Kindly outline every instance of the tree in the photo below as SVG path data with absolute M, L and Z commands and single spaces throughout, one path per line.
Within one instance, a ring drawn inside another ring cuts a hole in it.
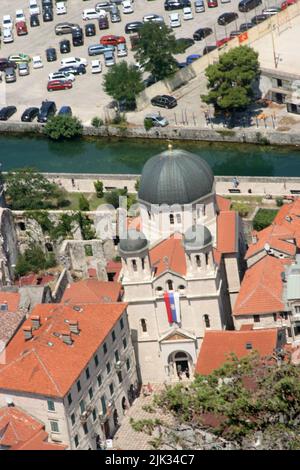
M 119 101 L 124 100 L 126 106 L 127 103 L 129 107 L 134 102 L 136 97 L 144 88 L 142 80 L 142 75 L 140 71 L 133 65 L 129 65 L 124 61 L 123 61 L 111 68 L 104 77 L 104 88 L 108 95 L 109 95 L 119 102 Z
M 259 70 L 258 53 L 248 46 L 240 46 L 229 51 L 221 56 L 218 63 L 208 66 L 205 73 L 208 80 L 208 94 L 200 96 L 204 102 L 214 105 L 216 111 L 223 110 L 232 113 L 236 110 L 245 108 L 251 103 L 253 96 L 252 86 L 254 81 L 259 75 Z
M 139 40 L 136 47 L 135 58 L 140 64 L 143 64 L 144 69 L 149 72 L 155 79 L 159 80 L 171 75 L 178 70 L 177 63 L 172 55 L 184 51 L 184 47 L 182 43 L 178 43 L 172 30 L 165 25 L 147 21 L 139 31 Z
M 56 262 L 54 254 L 52 253 L 45 255 L 41 247 L 37 245 L 32 245 L 26 249 L 24 253 L 19 256 L 16 264 L 15 272 L 17 276 L 22 276 L 28 273 L 32 272 L 37 273 L 40 271 L 56 266 Z
M 94 182 L 94 186 L 96 191 L 97 198 L 101 199 L 102 198 L 104 193 L 103 190 L 103 182 L 98 180 Z
M 88 199 L 82 194 L 80 194 L 79 201 L 79 210 L 82 211 L 89 211 L 90 209 L 90 207 Z
M 118 208 L 120 203 L 119 198 L 122 196 L 127 196 L 127 190 L 125 189 L 116 189 L 105 193 L 105 199 L 107 203 L 112 205 L 114 208 Z
M 77 117 L 62 115 L 58 115 L 52 117 L 47 123 L 44 129 L 47 136 L 54 140 L 72 139 L 82 135 L 83 127 L 81 121 Z
M 39 173 L 33 168 L 21 168 L 8 173 L 5 178 L 6 186 L 6 194 L 8 203 L 12 209 L 16 210 L 29 209 L 41 209 L 49 207 L 55 207 L 55 202 L 62 197 L 61 189 L 55 184 L 48 181 L 43 175 Z

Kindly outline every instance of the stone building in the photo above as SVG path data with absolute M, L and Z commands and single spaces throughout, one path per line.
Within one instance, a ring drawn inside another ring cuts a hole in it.
M 124 301 L 128 303 L 128 317 L 140 375 L 142 382 L 158 382 L 178 380 L 178 376 L 185 372 L 188 377 L 193 373 L 205 331 L 211 328 L 215 330 L 232 329 L 231 304 L 236 298 L 243 274 L 242 260 L 245 249 L 241 223 L 238 215 L 230 209 L 230 202 L 216 195 L 213 173 L 207 163 L 199 157 L 188 152 L 170 149 L 150 159 L 143 169 L 138 197 L 141 208 L 140 230 L 130 230 L 120 241 L 119 250 L 122 261 L 121 281 L 124 289 Z

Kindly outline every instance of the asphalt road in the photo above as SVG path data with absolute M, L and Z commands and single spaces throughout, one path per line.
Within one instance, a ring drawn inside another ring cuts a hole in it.
M 104 107 L 112 100 L 104 91 L 102 85 L 103 76 L 106 71 L 102 56 L 96 56 L 102 61 L 102 73 L 92 75 L 90 64 L 92 58 L 88 56 L 87 49 L 89 45 L 99 43 L 100 36 L 108 34 L 124 35 L 126 36 L 129 53 L 126 58 L 116 58 L 117 62 L 124 59 L 131 63 L 136 62 L 130 49 L 129 35 L 125 35 L 124 29 L 127 22 L 141 20 L 145 14 L 154 13 L 162 15 L 165 19 L 166 24 L 169 24 L 169 12 L 164 11 L 164 0 L 134 0 L 134 14 L 121 14 L 122 21 L 118 23 L 111 23 L 108 30 L 99 31 L 98 25 L 96 36 L 85 38 L 85 46 L 77 47 L 72 47 L 70 54 L 59 54 L 59 42 L 63 39 L 70 39 L 70 35 L 56 36 L 53 29 L 57 23 L 64 21 L 77 22 L 83 27 L 85 23 L 81 17 L 83 9 L 95 6 L 96 0 L 67 0 L 67 14 L 59 16 L 55 13 L 53 22 L 43 23 L 41 16 L 41 23 L 40 27 L 30 28 L 29 19 L 28 0 L 0 0 L 0 12 L 1 24 L 3 15 L 8 14 L 14 17 L 16 9 L 23 9 L 26 17 L 29 32 L 28 36 L 17 37 L 16 33 L 14 42 L 9 44 L 1 44 L 1 57 L 7 57 L 11 54 L 21 52 L 31 55 L 41 55 L 44 65 L 42 69 L 31 70 L 29 76 L 18 77 L 16 83 L 6 84 L 2 83 L 0 87 L 0 105 L 17 105 L 18 111 L 11 120 L 19 120 L 24 109 L 29 106 L 40 106 L 43 99 L 54 99 L 58 107 L 65 105 L 71 105 L 74 114 L 81 118 L 85 124 L 89 124 L 94 116 L 104 116 Z M 206 7 L 206 11 L 202 13 L 196 13 L 192 4 L 194 16 L 193 20 L 183 21 L 182 10 L 175 10 L 181 15 L 181 26 L 173 30 L 177 38 L 192 37 L 194 31 L 200 27 L 210 26 L 215 32 L 204 41 L 197 42 L 183 54 L 176 56 L 180 62 L 188 55 L 197 53 L 201 54 L 204 46 L 214 44 L 217 40 L 227 36 L 233 30 L 238 29 L 240 24 L 251 19 L 255 14 L 259 14 L 263 8 L 280 4 L 282 0 L 263 0 L 263 6 L 247 13 L 239 13 L 239 19 L 225 27 L 217 25 L 217 18 L 224 12 L 238 11 L 237 7 L 240 0 L 232 0 L 226 3 L 219 3 L 219 7 L 210 9 Z M 88 58 L 87 75 L 77 76 L 72 89 L 63 91 L 47 92 L 48 73 L 56 71 L 59 67 L 61 58 L 71 56 Z M 58 58 L 57 62 L 47 63 L 44 51 L 49 47 L 56 47 Z M 195 100 L 192 94 L 183 105 L 189 107 L 189 102 Z M 176 109 L 180 112 L 180 101 Z M 96 24 L 96 20 L 88 21 Z

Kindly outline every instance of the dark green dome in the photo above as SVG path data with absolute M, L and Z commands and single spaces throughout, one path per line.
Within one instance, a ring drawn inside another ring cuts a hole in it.
M 186 249 L 200 249 L 209 244 L 212 242 L 212 235 L 210 231 L 206 226 L 198 224 L 198 225 L 189 228 L 186 232 L 183 239 L 184 245 Z
M 120 240 L 119 247 L 119 251 L 123 253 L 127 253 L 138 252 L 143 250 L 147 247 L 148 243 L 148 241 L 143 233 L 139 231 L 133 230 L 135 229 L 130 229 L 127 233 L 127 237 L 125 238 L 121 238 Z
M 214 181 L 214 177 L 211 168 L 203 159 L 196 155 L 180 149 L 169 149 L 149 159 L 143 169 L 138 196 L 140 200 L 154 204 L 189 204 L 211 193 Z

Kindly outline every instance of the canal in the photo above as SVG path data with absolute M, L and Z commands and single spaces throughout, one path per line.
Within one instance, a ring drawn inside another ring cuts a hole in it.
M 168 142 L 148 140 L 118 140 L 90 139 L 68 142 L 53 142 L 46 139 L 34 136 L 21 137 L 0 135 L 0 159 L 3 171 L 29 166 L 34 167 L 42 172 L 65 173 L 92 173 L 135 174 L 140 173 L 147 159 L 167 148 Z M 300 149 L 265 146 L 250 145 L 189 142 L 173 142 L 174 147 L 181 148 L 196 153 L 207 161 L 212 168 L 215 175 L 266 176 L 300 176 Z

